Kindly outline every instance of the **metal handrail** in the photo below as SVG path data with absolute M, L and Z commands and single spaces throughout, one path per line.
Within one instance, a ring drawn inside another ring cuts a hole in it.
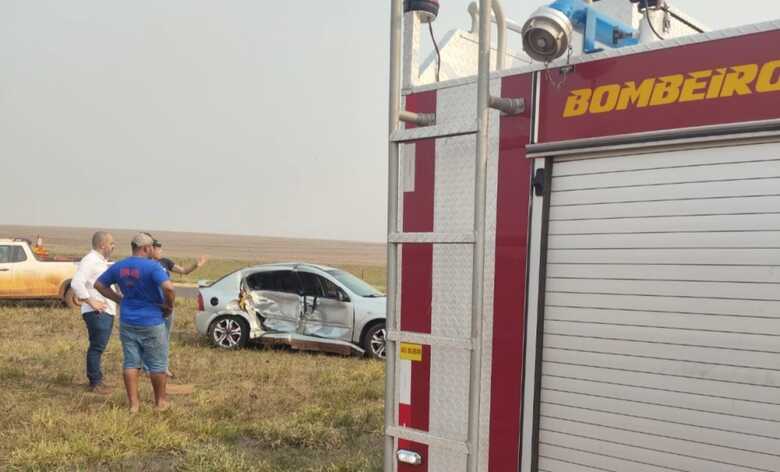
M 399 144 L 391 138 L 393 134 L 398 128 L 401 103 L 401 65 L 402 43 L 403 0 L 391 0 L 390 46 L 389 109 L 388 154 L 388 236 L 397 232 L 398 221 L 399 161 Z M 385 425 L 395 424 L 395 391 L 396 347 L 393 341 L 387 339 L 385 351 Z M 387 244 L 387 291 L 386 330 L 391 331 L 396 330 L 397 255 L 398 251 L 396 244 Z M 394 438 L 385 431 L 384 454 L 384 472 L 394 471 Z
M 471 352 L 470 361 L 468 437 L 469 451 L 467 470 L 471 472 L 477 472 L 479 464 L 479 436 L 482 359 L 482 328 L 484 305 L 484 282 L 487 182 L 487 160 L 489 140 L 488 131 L 489 120 L 490 84 L 491 22 L 490 15 L 480 15 L 477 96 L 477 110 L 478 130 L 476 138 L 474 231 L 476 235 L 473 254 L 471 332 L 474 348 Z M 491 11 L 494 0 L 480 0 L 480 11 Z
M 496 70 L 503 70 L 506 53 L 506 31 L 510 30 L 518 33 L 522 33 L 522 25 L 506 18 L 502 5 L 500 0 L 493 0 L 491 6 L 492 13 L 490 16 L 490 21 L 496 23 L 497 27 L 497 41 Z M 479 30 L 478 23 L 480 20 L 480 13 L 481 9 L 475 1 L 469 5 L 468 10 L 472 18 L 472 32 Z
M 507 31 L 506 18 L 500 0 L 492 0 L 491 5 L 493 14 L 495 18 L 497 26 L 497 43 L 496 66 L 496 70 L 502 70 L 504 67 L 504 61 L 506 53 L 506 29 Z

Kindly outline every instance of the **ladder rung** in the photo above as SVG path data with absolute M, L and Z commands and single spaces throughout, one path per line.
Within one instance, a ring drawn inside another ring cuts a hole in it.
M 471 233 L 391 233 L 388 237 L 388 242 L 396 244 L 403 243 L 422 243 L 455 244 L 474 244 L 476 240 L 475 235 L 472 231 Z
M 468 456 L 469 450 L 468 444 L 465 442 L 447 439 L 438 437 L 426 432 L 408 428 L 400 427 L 389 427 L 385 429 L 385 434 L 392 437 L 406 439 L 415 442 L 428 445 L 432 447 L 441 448 Z
M 390 135 L 390 140 L 394 142 L 406 142 L 430 138 L 441 138 L 458 136 L 472 134 L 476 134 L 478 129 L 475 121 L 462 121 L 453 123 L 439 124 L 432 126 L 427 126 L 408 129 L 398 129 Z
M 471 338 L 455 338 L 427 335 L 429 334 L 414 333 L 406 331 L 397 331 L 393 330 L 388 332 L 387 339 L 391 341 L 402 342 L 408 342 L 417 344 L 421 344 L 439 347 L 446 347 L 467 350 L 472 350 L 474 344 Z

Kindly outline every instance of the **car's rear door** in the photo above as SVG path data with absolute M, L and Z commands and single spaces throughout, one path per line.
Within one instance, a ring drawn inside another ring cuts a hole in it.
M 302 328 L 301 318 L 302 308 L 301 285 L 297 275 L 292 270 L 279 270 L 258 272 L 248 275 L 245 281 L 250 293 L 252 305 L 257 314 L 261 315 L 263 328 L 268 331 L 290 333 L 300 332 Z
M 10 245 L 0 245 L 0 297 L 10 297 L 16 294 L 16 288 L 14 284 L 14 270 L 12 262 L 11 264 L 12 246 Z
M 58 294 L 60 281 L 55 273 L 51 272 L 45 267 L 30 260 L 24 246 L 20 245 L 15 245 L 10 248 L 10 261 L 13 266 L 14 280 L 14 285 L 20 296 L 31 298 L 41 298 L 56 297 Z
M 315 273 L 304 271 L 298 271 L 302 283 L 306 300 L 306 307 L 304 317 L 304 334 L 326 338 L 348 341 L 352 340 L 352 334 L 354 323 L 354 308 L 346 293 L 332 281 Z

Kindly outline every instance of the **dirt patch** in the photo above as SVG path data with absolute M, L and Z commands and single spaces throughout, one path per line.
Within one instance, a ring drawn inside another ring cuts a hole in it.
M 168 383 L 166 390 L 169 395 L 193 395 L 195 387 L 193 384 L 176 384 Z

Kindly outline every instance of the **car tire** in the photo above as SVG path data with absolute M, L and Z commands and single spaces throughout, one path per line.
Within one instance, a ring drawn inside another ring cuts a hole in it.
M 79 308 L 81 306 L 76 297 L 75 292 L 72 288 L 68 288 L 65 292 L 62 300 L 66 307 L 73 309 Z
M 387 330 L 384 322 L 378 322 L 380 323 L 373 324 L 366 332 L 363 338 L 362 347 L 369 358 L 384 360 L 386 351 L 386 340 Z
M 247 321 L 238 316 L 222 316 L 217 318 L 209 325 L 208 334 L 209 340 L 212 345 L 221 349 L 234 350 L 243 348 L 247 343 L 249 336 L 249 327 Z

